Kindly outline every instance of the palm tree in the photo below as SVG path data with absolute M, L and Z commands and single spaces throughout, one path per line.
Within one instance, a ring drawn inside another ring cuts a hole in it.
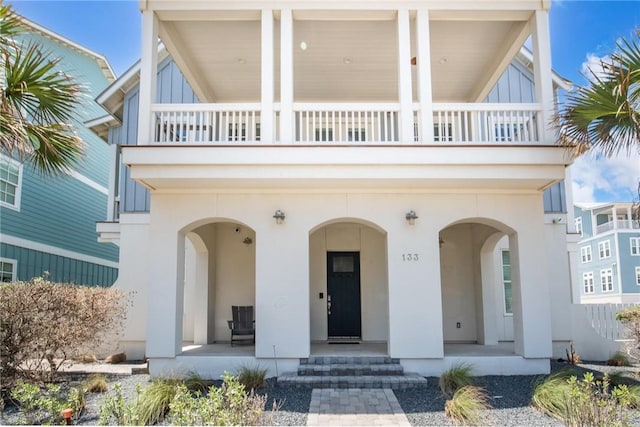
M 3 5 L 0 0 L 0 151 L 23 160 L 31 161 L 34 167 L 46 175 L 55 175 L 66 171 L 75 164 L 83 153 L 83 141 L 75 134 L 73 124 L 76 109 L 81 103 L 82 87 L 66 74 L 55 68 L 62 58 L 51 58 L 49 53 L 35 43 L 19 44 L 14 37 L 22 32 L 21 19 L 12 10 L 10 5 Z
M 555 116 L 553 123 L 559 135 L 559 143 L 572 149 L 575 156 L 594 149 L 608 158 L 624 151 L 628 156 L 635 150 L 640 150 L 640 56 L 639 31 L 628 40 L 622 39 L 617 42 L 617 50 L 607 59 L 600 59 L 598 70 L 590 69 L 589 84 L 567 94 L 564 104 Z

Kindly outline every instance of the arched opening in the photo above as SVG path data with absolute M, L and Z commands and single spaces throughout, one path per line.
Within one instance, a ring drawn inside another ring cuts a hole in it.
M 309 245 L 310 289 L 310 324 L 311 350 L 312 354 L 319 354 L 323 348 L 337 351 L 344 350 L 347 346 L 324 347 L 333 343 L 359 343 L 359 350 L 386 354 L 389 334 L 388 276 L 387 269 L 387 239 L 386 232 L 376 225 L 365 221 L 348 218 L 326 222 L 314 228 L 310 233 Z
M 443 318 L 443 336 L 446 354 L 469 351 L 469 345 L 481 345 L 486 347 L 477 351 L 488 351 L 489 347 L 508 353 L 514 353 L 514 311 L 518 310 L 513 301 L 514 287 L 518 286 L 517 278 L 512 275 L 512 264 L 517 258 L 517 241 L 515 232 L 507 226 L 495 221 L 483 219 L 468 219 L 451 224 L 440 231 L 440 262 Z
M 255 306 L 255 231 L 243 224 L 226 219 L 221 220 L 204 220 L 185 228 L 179 237 L 184 240 L 183 259 L 178 261 L 184 265 L 184 293 L 182 323 L 182 342 L 187 350 L 210 344 L 230 344 L 230 330 L 227 322 L 232 319 L 232 306 Z M 242 346 L 243 350 L 253 352 L 254 347 L 249 340 L 247 345 Z

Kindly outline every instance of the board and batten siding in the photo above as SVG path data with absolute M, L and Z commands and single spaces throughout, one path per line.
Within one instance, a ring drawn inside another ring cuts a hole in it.
M 515 59 L 499 80 L 487 97 L 485 102 L 524 103 L 535 102 L 535 89 L 532 73 Z M 158 67 L 157 90 L 157 100 L 161 103 L 198 103 L 199 101 L 173 60 L 168 56 Z M 119 192 L 120 196 L 120 212 L 124 213 L 149 212 L 149 193 L 143 186 L 131 180 L 129 169 L 125 166 L 121 166 L 120 173 L 121 180 Z M 125 95 L 122 130 L 123 136 L 120 143 L 124 145 L 135 145 L 137 141 L 138 86 L 136 85 Z M 545 213 L 566 213 L 566 198 L 564 181 L 555 184 L 544 192 L 543 200 Z
M 157 80 L 157 103 L 198 103 L 199 101 L 191 88 L 173 60 L 169 56 L 159 64 Z M 148 190 L 138 183 L 131 179 L 129 168 L 121 164 L 120 169 L 120 186 L 119 190 L 120 202 L 120 213 L 149 212 L 150 196 Z M 110 136 L 110 143 L 114 143 L 118 138 L 121 145 L 137 145 L 139 90 L 139 85 L 135 85 L 125 96 L 123 110 L 123 123 L 118 135 Z
M 74 283 L 92 286 L 111 286 L 117 278 L 119 269 L 107 266 L 44 252 L 2 243 L 0 247 L 3 257 L 17 261 L 15 274 L 16 280 L 26 281 L 36 277 L 41 277 L 48 273 L 48 279 L 55 282 L 66 283 Z
M 618 245 L 620 268 L 621 289 L 622 293 L 640 293 L 640 286 L 637 286 L 635 269 L 640 266 L 640 256 L 635 256 L 631 255 L 630 244 L 630 238 L 640 238 L 640 232 L 626 232 L 618 231 Z

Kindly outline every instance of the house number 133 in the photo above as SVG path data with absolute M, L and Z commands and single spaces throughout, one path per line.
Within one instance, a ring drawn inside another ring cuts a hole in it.
M 409 253 L 405 254 L 402 254 L 402 257 L 403 261 L 409 262 L 412 261 L 418 261 L 419 259 L 419 255 L 416 253 Z

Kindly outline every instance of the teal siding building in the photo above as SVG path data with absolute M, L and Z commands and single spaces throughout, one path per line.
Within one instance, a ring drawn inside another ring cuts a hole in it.
M 73 77 L 85 87 L 84 103 L 77 111 L 76 131 L 85 144 L 85 154 L 72 171 L 66 175 L 52 178 L 43 176 L 28 163 L 22 164 L 0 153 L 0 281 L 26 280 L 47 274 L 51 280 L 88 285 L 111 286 L 118 276 L 118 247 L 113 244 L 100 244 L 95 229 L 96 222 L 105 220 L 107 213 L 109 170 L 109 147 L 84 124 L 105 115 L 105 110 L 94 101 L 97 95 L 116 78 L 104 57 L 31 22 L 23 20 L 27 33 L 20 35 L 19 43 L 36 42 L 52 56 L 63 58 L 57 67 Z
M 582 303 L 640 303 L 640 224 L 631 203 L 596 203 L 592 204 L 577 204 L 574 209 L 577 231 L 583 236 L 578 245 L 579 249 L 578 276 L 581 284 L 580 289 Z

